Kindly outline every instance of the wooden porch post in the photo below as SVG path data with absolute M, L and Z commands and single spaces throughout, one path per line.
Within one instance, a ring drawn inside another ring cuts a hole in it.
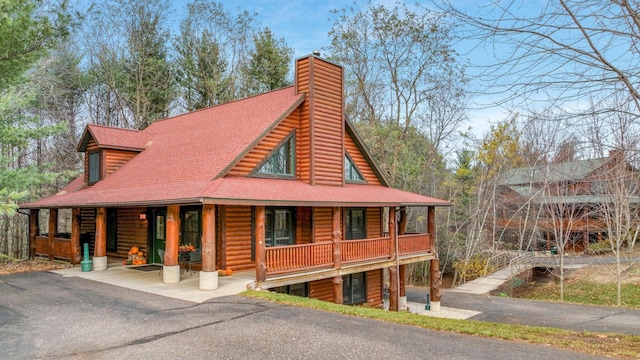
M 398 234 L 403 236 L 406 232 L 407 220 L 406 207 L 401 207 L 400 210 L 399 218 L 398 223 Z
M 178 283 L 180 280 L 180 266 L 178 260 L 178 253 L 180 234 L 180 206 L 176 205 L 167 206 L 166 229 L 165 258 L 164 260 L 163 279 L 163 283 Z
M 389 311 L 399 311 L 399 293 L 398 266 L 391 266 L 389 270 L 390 288 Z M 397 254 L 396 250 L 397 238 L 397 231 L 396 212 L 395 207 L 389 207 L 389 227 L 391 260 L 397 261 Z
M 36 249 L 36 238 L 39 234 L 39 209 L 30 209 L 29 228 L 29 258 L 32 259 L 35 257 Z
M 199 290 L 216 290 L 218 287 L 218 274 L 216 270 L 216 216 L 215 205 L 211 204 L 206 204 L 203 206 L 202 229 L 202 269 L 199 280 Z
M 334 269 L 341 269 L 341 253 L 342 231 L 342 219 L 341 208 L 337 207 L 332 207 L 332 231 L 333 253 Z M 339 304 L 343 304 L 343 283 L 342 276 L 335 276 L 333 279 L 333 302 Z
M 93 263 L 93 267 L 95 271 L 105 270 L 107 268 L 106 245 L 106 208 L 102 207 L 96 209 L 96 219 L 94 251 Z
M 81 216 L 81 212 L 79 208 L 72 208 L 71 239 L 71 263 L 75 265 L 80 263 L 81 259 L 80 250 L 80 232 Z
M 440 286 L 440 280 L 439 259 L 437 258 L 436 241 L 435 207 L 431 206 L 428 209 L 428 221 L 427 228 L 430 235 L 430 250 L 435 258 L 431 260 L 430 267 L 430 289 L 431 311 L 440 311 L 440 301 L 441 297 Z
M 58 214 L 58 209 L 50 209 L 49 213 L 48 230 L 48 253 L 49 257 L 48 257 L 50 261 L 54 259 L 54 238 L 57 234 Z
M 399 272 L 398 276 L 399 278 L 399 309 L 406 309 L 406 298 L 405 289 L 406 285 L 405 280 L 406 265 L 400 265 L 398 270 Z M 405 235 L 406 231 L 407 222 L 407 218 L 406 207 L 401 207 L 400 209 L 398 223 L 398 235 Z
M 266 246 L 265 239 L 266 241 L 265 226 L 265 206 L 255 206 L 255 218 L 256 224 L 255 228 L 256 250 L 256 279 L 258 282 L 262 282 L 266 280 Z

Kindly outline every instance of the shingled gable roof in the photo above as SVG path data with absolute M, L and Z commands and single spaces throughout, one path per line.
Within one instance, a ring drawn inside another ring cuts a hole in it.
M 103 148 L 127 150 L 140 151 L 144 150 L 149 139 L 147 134 L 137 130 L 118 128 L 89 124 L 86 128 L 78 146 L 78 152 L 84 152 L 91 138 L 97 143 L 98 147 Z
M 383 186 L 361 185 L 348 184 L 344 186 L 313 186 L 301 181 L 276 179 L 229 177 L 222 176 L 284 119 L 304 101 L 304 94 L 296 95 L 293 86 L 283 89 L 174 117 L 154 123 L 143 131 L 131 131 L 145 141 L 145 149 L 105 179 L 88 188 L 83 177 L 78 178 L 54 196 L 20 206 L 24 208 L 158 206 L 172 204 L 194 204 L 198 203 L 327 206 L 448 206 L 449 202 Z M 91 126 L 89 132 L 105 144 L 111 134 L 124 133 Z M 369 156 L 363 151 L 365 156 L 384 183 L 384 179 Z

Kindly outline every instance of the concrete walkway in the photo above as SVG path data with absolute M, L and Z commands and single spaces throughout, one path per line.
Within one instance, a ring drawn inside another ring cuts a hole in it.
M 179 283 L 171 284 L 164 284 L 159 270 L 149 271 L 137 270 L 132 266 L 115 265 L 111 262 L 106 270 L 98 271 L 82 272 L 80 267 L 50 271 L 66 277 L 76 277 L 100 282 L 172 298 L 198 303 L 202 303 L 213 298 L 239 294 L 247 289 L 247 285 L 255 280 L 255 272 L 238 272 L 230 276 L 219 276 L 219 289 L 212 291 L 199 291 L 199 272 L 192 273 L 185 271 L 181 276 Z

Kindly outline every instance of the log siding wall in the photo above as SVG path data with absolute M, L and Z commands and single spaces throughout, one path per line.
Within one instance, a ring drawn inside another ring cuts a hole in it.
M 144 256 L 148 258 L 148 246 L 147 241 L 148 223 L 148 219 L 140 219 L 140 213 L 146 213 L 147 209 L 145 208 L 118 208 L 117 211 L 118 218 L 117 225 L 117 253 L 108 252 L 107 255 L 125 258 L 127 257 L 131 247 L 136 246 L 144 253 Z
M 327 185 L 342 186 L 344 182 L 343 175 L 344 171 L 343 160 L 344 149 L 343 94 L 343 68 L 315 57 L 310 57 L 296 61 L 296 84 L 298 93 L 306 93 L 306 97 L 302 106 L 301 119 L 301 134 L 300 138 L 302 149 L 309 149 L 309 161 L 302 159 L 300 166 L 301 180 L 314 185 Z
M 224 254 L 225 258 L 225 266 L 230 268 L 234 271 L 250 270 L 255 269 L 255 261 L 251 261 L 251 250 L 252 244 L 251 240 L 252 222 L 251 206 L 225 206 L 225 226 L 223 235 L 226 253 Z
M 383 299 L 383 294 L 382 269 L 379 269 L 366 272 L 366 283 L 367 293 L 366 300 L 369 305 L 374 306 L 378 306 L 382 303 Z
M 313 208 L 313 242 L 332 242 L 332 208 Z
M 300 110 L 296 109 L 263 139 L 240 161 L 225 175 L 232 176 L 243 177 L 249 175 L 250 172 L 255 169 L 258 164 L 273 150 L 293 131 L 299 129 L 300 119 Z M 296 135 L 296 163 L 305 155 L 298 152 L 300 146 Z
M 110 149 L 103 149 L 104 168 L 104 178 L 108 177 L 108 176 L 114 172 L 128 161 L 134 157 L 137 153 L 133 151 L 129 151 Z
M 382 208 L 366 208 L 366 230 L 367 238 L 378 238 L 383 236 L 382 231 Z
M 382 184 L 369 164 L 354 141 L 349 134 L 345 134 L 345 150 L 351 158 L 353 162 L 357 167 L 360 172 L 368 184 L 373 185 L 382 185 Z

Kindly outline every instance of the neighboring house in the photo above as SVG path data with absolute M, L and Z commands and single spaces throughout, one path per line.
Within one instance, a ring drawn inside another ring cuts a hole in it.
M 622 153 L 613 151 L 609 157 L 565 162 L 508 171 L 500 178 L 497 191 L 499 207 L 496 211 L 495 232 L 508 245 L 525 248 L 548 249 L 559 243 L 565 243 L 565 249 L 580 252 L 593 243 L 607 237 L 607 231 L 613 227 L 606 222 L 617 221 L 611 218 L 615 206 L 621 206 L 619 198 L 632 204 L 638 204 L 638 171 L 629 165 L 623 158 Z M 535 239 L 534 243 L 528 244 L 527 239 Z M 637 221 L 637 216 L 633 216 L 632 221 Z
M 84 154 L 84 173 L 56 195 L 20 206 L 31 210 L 30 233 L 31 253 L 80 262 L 80 245 L 86 241 L 92 245 L 94 270 L 106 269 L 108 258 L 126 258 L 129 249 L 135 245 L 148 255 L 149 263 L 164 264 L 163 281 L 171 284 L 180 280 L 179 245 L 192 244 L 201 255 L 200 290 L 217 289 L 217 270 L 229 268 L 234 271 L 256 271 L 256 286 L 341 303 L 360 303 L 381 304 L 383 293 L 383 269 L 390 269 L 391 308 L 397 310 L 397 296 L 404 293 L 404 266 L 409 263 L 431 260 L 434 272 L 439 268 L 435 252 L 435 207 L 452 205 L 445 201 L 391 188 L 350 124 L 344 120 L 343 68 L 315 56 L 296 59 L 295 85 L 260 95 L 158 121 L 141 131 L 88 125 L 77 149 Z M 428 233 L 405 234 L 407 206 L 428 207 Z M 72 209 L 70 239 L 58 237 L 58 209 Z M 48 229 L 39 229 L 39 209 L 49 209 Z M 432 283 L 432 300 L 439 301 L 438 280 Z

